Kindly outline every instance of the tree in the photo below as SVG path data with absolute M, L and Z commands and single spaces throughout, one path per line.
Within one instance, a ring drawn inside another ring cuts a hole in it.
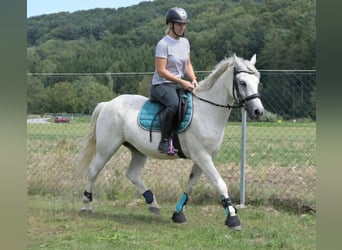
M 78 113 L 77 104 L 77 94 L 71 83 L 67 82 L 60 82 L 48 88 L 47 89 L 47 97 L 48 95 L 47 107 L 46 112 L 55 113 Z
M 108 101 L 115 97 L 115 95 L 108 86 L 105 86 L 96 81 L 94 77 L 88 76 L 74 82 L 75 90 L 77 93 L 77 113 L 87 114 L 91 114 L 96 105 L 100 102 Z
M 48 98 L 46 94 L 46 89 L 45 91 L 44 85 L 41 79 L 37 78 L 39 77 L 28 76 L 27 79 L 27 113 L 32 114 L 42 114 L 46 112 L 46 107 Z
M 27 40 L 28 48 L 27 52 L 28 72 L 39 75 L 36 79 L 28 79 L 28 112 L 49 112 L 53 110 L 88 113 L 93 107 L 92 95 L 97 102 L 111 97 L 105 94 L 109 90 L 110 96 L 126 93 L 146 93 L 147 80 L 137 76 L 118 77 L 111 73 L 130 72 L 152 72 L 154 68 L 154 54 L 155 46 L 164 33 L 166 27 L 164 14 L 170 6 L 169 1 L 155 0 L 127 8 L 111 9 L 96 9 L 71 13 L 65 12 L 28 18 Z M 234 53 L 245 58 L 249 58 L 256 53 L 258 58 L 258 69 L 315 69 L 316 31 L 315 23 L 316 13 L 316 1 L 300 0 L 293 1 L 283 0 L 226 0 L 200 1 L 184 0 L 181 5 L 189 12 L 191 21 L 187 26 L 186 36 L 191 44 L 191 59 L 196 71 L 211 70 L 218 62 Z M 39 73 L 108 73 L 105 77 L 96 75 L 86 79 L 79 76 L 62 75 L 46 76 Z M 286 80 L 282 99 L 296 107 L 301 107 L 300 97 L 297 103 L 293 102 L 289 93 Z M 313 96 L 316 82 L 314 80 L 307 89 Z M 313 103 L 307 100 L 308 105 L 314 110 Z M 80 104 L 81 99 L 90 105 Z M 85 101 L 82 96 L 89 96 Z M 264 91 L 272 91 L 266 87 Z

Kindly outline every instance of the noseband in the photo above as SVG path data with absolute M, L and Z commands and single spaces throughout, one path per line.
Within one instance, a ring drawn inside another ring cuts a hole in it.
M 218 104 L 205 99 L 199 97 L 193 93 L 193 95 L 199 99 L 200 100 L 219 107 L 228 108 L 230 109 L 235 108 L 239 108 L 244 107 L 245 104 L 249 101 L 256 98 L 260 98 L 261 96 L 261 94 L 260 93 L 256 93 L 245 97 L 243 98 L 241 94 L 238 86 L 238 82 L 236 78 L 237 74 L 242 73 L 254 74 L 254 72 L 246 71 L 242 70 L 238 70 L 234 67 L 233 81 L 233 85 L 232 90 L 234 99 L 237 103 L 233 105 L 228 105 L 230 104 L 224 105 Z

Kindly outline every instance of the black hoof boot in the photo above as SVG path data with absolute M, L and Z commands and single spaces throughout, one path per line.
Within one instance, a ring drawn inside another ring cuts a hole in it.
M 225 226 L 226 224 L 230 229 L 240 231 L 241 229 L 241 224 L 239 219 L 237 215 L 233 215 L 235 216 L 228 216 L 225 222 Z
M 177 213 L 179 212 L 174 212 L 172 218 L 172 220 L 176 223 L 182 224 L 186 223 L 186 218 L 184 213 L 183 212 Z

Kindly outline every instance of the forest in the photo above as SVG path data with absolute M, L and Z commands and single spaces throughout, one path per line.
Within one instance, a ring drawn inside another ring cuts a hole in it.
M 170 7 L 178 6 L 187 10 L 191 21 L 187 26 L 186 36 L 191 43 L 191 58 L 195 71 L 211 71 L 218 62 L 234 53 L 245 58 L 250 58 L 253 54 L 257 54 L 257 68 L 266 70 L 314 70 L 316 66 L 316 0 L 192 0 L 174 1 L 153 0 L 129 7 L 114 9 L 94 9 L 85 11 L 67 12 L 31 17 L 27 19 L 27 78 L 28 90 L 27 112 L 31 114 L 56 113 L 60 112 L 90 114 L 96 103 L 124 93 L 135 93 L 144 94 L 148 93 L 149 77 L 141 76 L 122 79 L 116 74 L 131 72 L 154 72 L 154 47 L 165 32 L 165 13 Z M 309 90 L 314 91 L 316 82 L 312 82 Z

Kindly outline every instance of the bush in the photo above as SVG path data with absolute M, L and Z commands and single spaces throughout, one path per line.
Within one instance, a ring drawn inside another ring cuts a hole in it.
M 282 117 L 278 116 L 278 115 L 266 110 L 265 110 L 263 115 L 260 121 L 267 122 L 277 122 L 278 120 L 282 120 Z

